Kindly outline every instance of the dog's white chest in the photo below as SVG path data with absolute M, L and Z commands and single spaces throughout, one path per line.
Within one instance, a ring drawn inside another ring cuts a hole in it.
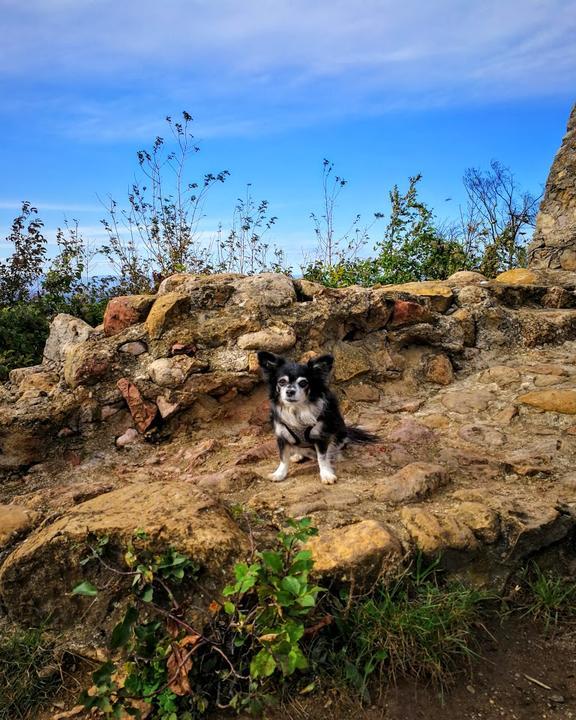
M 283 438 L 291 444 L 296 444 L 303 441 L 306 430 L 309 438 L 319 437 L 322 423 L 318 419 L 323 409 L 324 405 L 323 401 L 316 401 L 318 402 L 308 404 L 304 407 L 297 407 L 283 406 L 277 408 L 277 421 L 275 424 L 275 431 L 276 435 Z

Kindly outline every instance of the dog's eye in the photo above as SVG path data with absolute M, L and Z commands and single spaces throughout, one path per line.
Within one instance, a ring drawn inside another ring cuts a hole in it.
M 298 381 L 298 385 L 302 388 L 306 388 L 308 385 L 309 384 L 307 380 L 303 379 L 302 379 Z
M 287 384 L 287 380 L 284 378 L 280 378 L 282 379 L 278 380 L 278 385 L 282 387 L 286 386 Z

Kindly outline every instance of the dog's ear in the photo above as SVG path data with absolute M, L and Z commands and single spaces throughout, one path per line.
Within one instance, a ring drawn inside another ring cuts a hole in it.
M 272 353 L 265 351 L 259 351 L 257 354 L 259 364 L 267 378 L 274 373 L 281 365 L 285 364 L 285 359 Z
M 325 381 L 328 378 L 332 369 L 334 363 L 334 359 L 332 355 L 326 354 L 312 359 L 308 361 L 308 367 Z

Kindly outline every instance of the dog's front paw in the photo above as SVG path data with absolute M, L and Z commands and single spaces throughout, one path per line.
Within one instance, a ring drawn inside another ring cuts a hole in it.
M 267 477 L 274 482 L 279 482 L 284 481 L 287 475 L 287 471 L 278 469 L 276 471 L 272 473 Z
M 303 455 L 299 453 L 293 453 L 290 458 L 293 462 L 297 463 L 301 462 L 307 458 Z
M 336 474 L 334 472 L 330 471 L 324 471 L 320 473 L 320 478 L 322 483 L 325 484 L 333 484 L 336 482 L 337 478 Z

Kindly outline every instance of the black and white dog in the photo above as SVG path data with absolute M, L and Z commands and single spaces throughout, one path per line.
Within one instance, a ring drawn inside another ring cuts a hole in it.
M 307 364 L 296 363 L 269 352 L 261 351 L 258 355 L 259 364 L 268 383 L 271 406 L 271 419 L 279 448 L 280 464 L 270 478 L 275 481 L 282 481 L 287 477 L 290 460 L 299 461 L 306 457 L 317 458 L 322 482 L 329 485 L 336 481 L 336 475 L 332 465 L 342 447 L 349 443 L 371 443 L 377 441 L 377 437 L 354 426 L 347 426 L 341 414 L 337 399 L 329 389 L 327 384 L 334 361 L 332 355 L 323 355 L 310 360 Z

